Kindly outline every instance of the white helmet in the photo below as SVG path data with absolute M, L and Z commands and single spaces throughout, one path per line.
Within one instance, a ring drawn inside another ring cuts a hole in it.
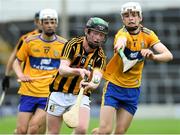
M 124 4 L 123 4 L 121 8 L 121 18 L 123 14 L 130 11 L 135 12 L 139 12 L 139 15 L 142 19 L 142 10 L 140 4 L 137 2 L 128 2 Z
M 57 10 L 51 9 L 42 9 L 40 12 L 39 18 L 40 20 L 45 19 L 56 19 L 57 23 L 58 21 L 58 15 L 56 11 Z

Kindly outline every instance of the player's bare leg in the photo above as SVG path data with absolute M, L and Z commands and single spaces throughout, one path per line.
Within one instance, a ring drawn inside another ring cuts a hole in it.
M 15 130 L 14 131 L 15 134 L 27 134 L 28 126 L 30 120 L 33 114 L 32 113 L 24 112 L 19 112 L 17 118 L 17 125 Z
M 41 133 L 45 133 L 46 129 L 47 128 L 43 128 L 46 127 L 45 120 L 46 122 L 46 112 L 43 110 L 38 108 L 35 113 L 32 117 L 29 123 L 28 129 L 27 133 L 30 134 L 37 134 L 41 132 Z M 43 129 L 43 131 L 40 131 L 40 129 Z
M 124 109 L 121 109 L 117 111 L 116 124 L 116 126 L 114 134 L 122 134 L 126 133 L 127 129 L 128 129 L 133 118 L 133 115 Z
M 87 131 L 89 124 L 90 116 L 90 112 L 89 108 L 85 107 L 80 107 L 79 113 L 80 111 L 79 121 L 79 125 L 76 129 L 75 127 L 74 134 L 86 134 L 87 132 Z
M 46 119 L 47 117 L 45 116 L 45 119 L 44 120 L 42 120 L 42 123 L 41 126 L 39 127 L 39 134 L 45 134 L 47 130 L 47 124 L 46 124 L 47 122 L 46 122 Z M 47 115 L 47 114 L 46 114 Z
M 101 108 L 100 115 L 100 122 L 99 131 L 97 131 L 101 134 L 111 134 L 113 129 L 113 124 L 114 116 L 116 113 L 116 109 L 110 106 L 104 106 Z
M 60 129 L 62 125 L 62 118 L 63 120 L 62 116 L 56 116 L 49 114 L 47 114 L 47 122 L 48 120 L 47 124 L 48 130 L 47 129 L 47 134 L 58 134 L 60 131 Z

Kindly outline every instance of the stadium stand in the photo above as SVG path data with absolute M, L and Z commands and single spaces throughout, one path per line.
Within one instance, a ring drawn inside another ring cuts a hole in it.
M 140 101 L 140 103 L 145 104 L 157 103 L 158 104 L 167 104 L 180 103 L 180 65 L 179 67 L 180 61 L 180 37 L 179 39 L 180 33 L 180 9 L 173 9 L 155 10 L 151 11 L 151 10 L 143 12 L 144 19 L 143 24 L 149 28 L 155 31 L 161 40 L 172 52 L 174 56 L 174 61 L 164 64 L 158 64 L 154 62 L 150 61 L 146 61 L 145 66 L 142 85 L 142 91 Z M 32 21 L 28 21 L 24 22 L 13 22 L 6 24 L 0 24 L 0 34 L 6 41 L 10 41 L 8 42 L 14 46 L 19 36 L 28 31 L 32 30 Z M 112 48 L 113 38 L 116 32 L 121 25 L 121 19 L 119 14 L 115 14 L 99 15 L 92 15 L 101 17 L 109 22 L 110 28 L 109 37 L 105 47 L 104 47 L 108 60 L 113 54 Z M 85 23 L 90 16 L 78 15 L 80 16 L 69 16 L 69 37 L 73 37 L 75 35 L 82 35 L 84 26 Z M 94 96 L 96 97 L 92 103 L 100 104 L 101 95 L 100 97 L 99 94 L 102 90 L 102 84 L 99 88 L 99 92 L 95 92 Z M 15 79 L 11 86 L 12 90 L 9 95 L 10 96 L 15 95 L 18 85 Z M 5 67 L 1 66 L 1 71 L 2 73 Z M 17 101 L 13 99 L 11 104 L 15 104 L 14 101 Z

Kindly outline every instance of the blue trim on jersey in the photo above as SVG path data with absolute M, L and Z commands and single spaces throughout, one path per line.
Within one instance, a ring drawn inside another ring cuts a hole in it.
M 40 57 L 35 57 L 31 56 L 29 57 L 30 59 L 30 64 L 32 68 L 34 68 L 42 70 L 51 70 L 58 69 L 60 64 L 60 59 L 45 58 L 43 57 L 44 58 Z
M 35 112 L 37 108 L 39 108 L 43 110 L 44 110 L 46 106 L 47 98 L 45 97 L 35 97 L 23 95 L 21 95 L 20 100 L 19 108 L 19 112 Z
M 140 52 L 141 51 L 133 51 L 126 47 L 125 46 L 124 53 L 128 59 L 133 60 L 135 59 L 142 60 L 144 59 Z
M 117 109 L 123 108 L 133 115 L 134 115 L 137 109 L 138 102 L 140 94 L 140 88 L 124 88 L 116 85 L 110 82 L 109 82 L 107 86 L 107 88 L 104 99 L 104 105 L 111 106 Z

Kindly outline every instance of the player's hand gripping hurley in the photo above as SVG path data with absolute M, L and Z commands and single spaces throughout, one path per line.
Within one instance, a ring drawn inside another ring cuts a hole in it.
M 118 51 L 119 54 L 122 59 L 123 63 L 123 72 L 125 72 L 129 70 L 131 68 L 137 63 L 138 59 L 133 60 L 129 60 L 125 55 L 123 51 L 126 45 L 127 39 L 126 37 L 120 37 L 117 41 L 117 42 L 114 49 L 117 51 Z
M 32 77 L 31 78 L 32 82 L 34 80 L 38 80 L 50 78 L 54 78 L 56 76 L 54 75 L 48 75 L 44 76 Z M 17 79 L 18 82 L 23 82 L 19 79 Z
M 77 97 L 76 103 L 74 104 L 70 110 L 63 114 L 63 119 L 66 125 L 71 128 L 76 128 L 78 126 L 79 122 L 79 112 L 80 106 L 84 91 L 84 87 L 81 87 L 79 93 Z M 87 81 L 88 81 L 88 78 L 85 74 L 84 80 Z M 92 69 L 91 68 L 90 64 L 89 66 L 88 64 L 88 70 Z

